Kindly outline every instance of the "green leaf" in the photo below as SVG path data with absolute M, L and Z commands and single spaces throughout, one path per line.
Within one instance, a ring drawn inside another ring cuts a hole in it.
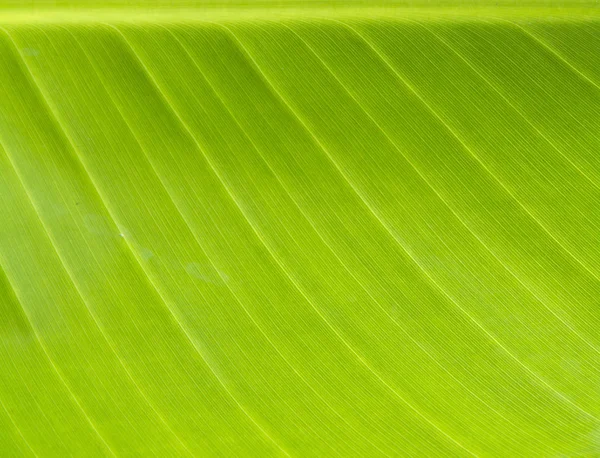
M 38 0 L 29 10 L 5 0 L 0 21 L 0 456 L 470 456 L 600 456 L 600 23 L 593 2 L 553 3 L 529 0 L 529 7 L 490 7 L 474 0 L 466 3 L 260 2 L 253 4 L 175 2 L 60 5 Z

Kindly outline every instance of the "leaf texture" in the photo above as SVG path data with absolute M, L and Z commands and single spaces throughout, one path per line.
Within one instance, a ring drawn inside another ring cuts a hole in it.
M 221 3 L 202 8 L 144 10 L 125 3 L 95 10 L 64 7 L 34 13 L 4 5 L 0 26 L 0 456 L 600 456 L 600 24 L 594 11 L 574 2 L 571 8 L 463 8 L 342 6 L 328 3 L 278 5 L 234 6 Z

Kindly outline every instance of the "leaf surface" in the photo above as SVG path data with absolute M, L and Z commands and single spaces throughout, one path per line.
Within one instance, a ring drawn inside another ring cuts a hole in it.
M 155 3 L 153 10 L 135 3 L 60 5 L 38 2 L 36 11 L 5 2 L 0 17 L 0 147 L 0 454 L 7 456 L 595 456 L 600 453 L 600 154 L 600 23 L 591 3 L 552 4 L 532 1 L 521 8 L 458 4 L 271 3 Z

